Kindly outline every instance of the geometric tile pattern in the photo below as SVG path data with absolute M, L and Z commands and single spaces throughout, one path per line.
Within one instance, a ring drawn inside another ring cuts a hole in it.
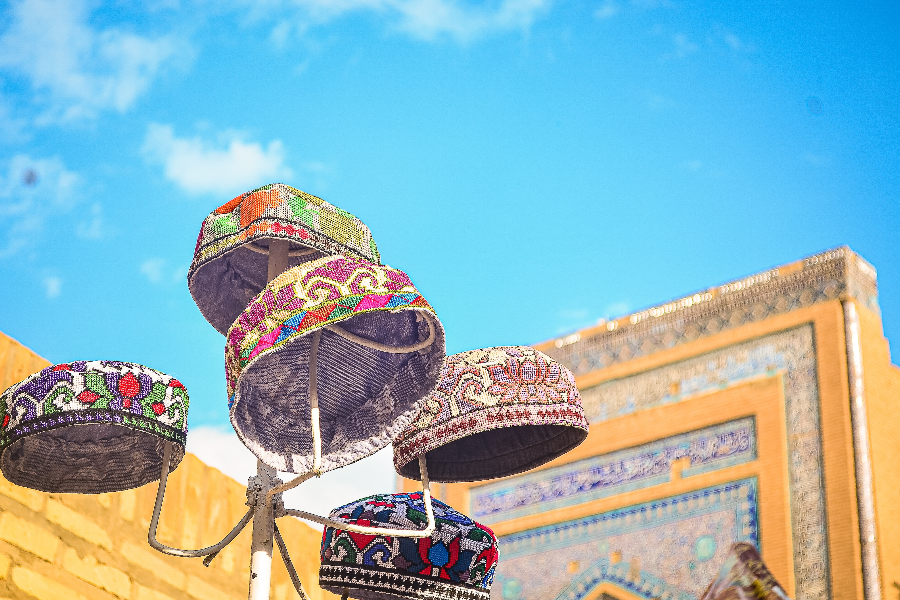
M 740 419 L 663 439 L 639 446 L 589 458 L 557 467 L 470 488 L 470 512 L 475 519 L 486 525 L 570 506 L 670 481 L 672 465 L 676 461 L 688 458 L 688 465 L 682 470 L 682 478 L 754 460 L 757 456 L 754 417 Z
M 816 600 L 830 596 L 829 569 L 819 404 L 813 325 L 806 324 L 688 359 L 582 390 L 582 401 L 589 420 L 598 422 L 665 404 L 675 403 L 700 394 L 754 378 L 781 375 L 784 387 L 788 456 L 788 468 L 793 546 L 797 600 Z
M 759 546 L 757 479 L 749 478 L 607 512 L 576 520 L 517 533 L 500 538 L 500 561 L 491 595 L 492 600 L 582 600 L 601 583 L 609 582 L 647 600 L 658 598 L 665 600 L 696 600 L 717 573 L 732 544 L 740 540 Z

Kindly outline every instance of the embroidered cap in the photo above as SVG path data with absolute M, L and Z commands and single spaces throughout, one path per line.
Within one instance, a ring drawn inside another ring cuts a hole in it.
M 343 254 L 376 263 L 380 262 L 378 250 L 369 230 L 359 219 L 319 198 L 283 184 L 278 183 L 267 185 L 238 196 L 214 211 L 203 222 L 188 275 L 189 289 L 202 314 L 219 332 L 225 334 L 234 320 L 266 283 L 269 239 L 289 240 L 290 244 L 289 265 L 295 265 L 327 255 Z
M 77 361 L 48 367 L 7 389 L 0 397 L 0 410 L 3 416 L 0 444 L 0 468 L 7 479 L 15 484 L 47 492 L 62 493 L 104 493 L 134 488 L 159 479 L 165 442 L 173 442 L 172 470 L 183 458 L 187 429 L 188 395 L 183 385 L 175 378 L 138 364 L 114 361 Z
M 433 310 L 403 271 L 345 256 L 325 257 L 294 267 L 275 278 L 250 303 L 228 331 L 226 347 L 226 372 L 231 422 L 242 442 L 265 464 L 282 471 L 304 473 L 313 468 L 313 435 L 311 427 L 311 387 L 317 395 L 321 426 L 322 472 L 338 468 L 371 454 L 385 446 L 418 414 L 422 398 L 431 390 L 437 380 L 445 353 L 444 331 Z
M 422 412 L 393 442 L 395 468 L 401 476 L 419 480 L 418 458 L 425 454 L 430 480 L 447 482 L 484 480 L 520 473 L 545 463 L 567 452 L 581 443 L 587 436 L 588 426 L 573 375 L 558 362 L 531 347 L 515 346 L 467 351 L 447 357 L 437 385 L 426 398 Z
M 388 600 L 412 598 L 426 600 L 488 600 L 498 558 L 497 540 L 492 531 L 436 499 L 432 501 L 437 526 L 430 537 L 418 538 L 364 535 L 327 526 L 323 534 L 319 583 L 326 590 L 340 595 L 347 588 L 349 597 L 365 600 Z M 395 527 L 399 529 L 424 529 L 426 520 L 422 491 L 410 494 L 395 494 L 371 496 L 331 511 L 330 518 L 344 523 L 368 526 Z

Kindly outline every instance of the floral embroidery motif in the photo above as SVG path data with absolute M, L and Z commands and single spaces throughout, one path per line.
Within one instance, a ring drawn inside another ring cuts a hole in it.
M 23 436 L 68 423 L 88 421 L 98 423 L 118 423 L 154 432 L 183 445 L 187 431 L 188 393 L 177 379 L 138 364 L 115 361 L 77 361 L 48 367 L 6 390 L 0 397 L 0 413 L 2 417 L 2 432 L 0 436 L 0 450 Z
M 497 347 L 459 353 L 446 358 L 438 384 L 426 398 L 423 409 L 415 421 L 394 440 L 394 462 L 398 472 L 421 455 L 455 440 L 486 431 L 516 426 L 565 425 L 581 429 L 586 433 L 588 429 L 578 390 L 571 372 L 553 359 L 530 347 Z

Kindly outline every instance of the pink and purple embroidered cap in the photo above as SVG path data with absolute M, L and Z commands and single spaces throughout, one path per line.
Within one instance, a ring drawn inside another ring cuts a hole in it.
M 203 222 L 188 275 L 189 289 L 202 314 L 219 332 L 225 334 L 234 320 L 266 283 L 269 240 L 286 240 L 290 242 L 289 267 L 327 255 L 341 254 L 379 263 L 380 257 L 375 243 L 368 228 L 357 218 L 317 197 L 283 184 L 277 183 L 261 187 L 238 196 L 214 211 Z
M 419 412 L 422 398 L 435 386 L 445 353 L 444 330 L 434 312 L 403 271 L 345 256 L 331 256 L 301 264 L 277 276 L 250 303 L 228 331 L 225 353 L 231 424 L 244 444 L 264 463 L 279 470 L 302 474 L 317 468 L 324 472 L 352 463 L 386 446 Z M 311 418 L 316 406 L 321 436 L 321 467 L 314 466 L 316 446 Z
M 321 562 L 318 581 L 323 589 L 341 595 L 346 587 L 349 597 L 364 600 L 400 600 L 409 598 L 423 600 L 488 600 L 499 556 L 497 539 L 491 530 L 437 500 L 432 500 L 437 525 L 431 536 L 417 539 L 403 537 L 366 535 L 332 527 L 325 528 L 320 552 Z M 335 509 L 329 517 L 335 521 L 364 526 L 395 527 L 399 530 L 420 529 L 426 520 L 422 491 L 410 494 L 388 494 L 371 496 Z
M 426 455 L 429 478 L 433 481 L 451 482 L 484 480 L 516 474 L 539 466 L 567 452 L 581 443 L 587 436 L 588 426 L 573 375 L 567 368 L 535 349 L 523 345 L 466 351 L 446 358 L 437 386 L 427 395 L 422 412 L 393 442 L 395 468 L 401 476 L 419 480 L 418 457 Z
M 189 399 L 184 386 L 175 378 L 139 364 L 114 361 L 76 361 L 48 367 L 7 389 L 0 397 L 2 432 L 0 439 L 0 468 L 7 479 L 15 484 L 51 493 L 94 493 L 113 492 L 137 487 L 159 479 L 165 442 L 173 442 L 172 470 L 179 464 L 184 455 Z

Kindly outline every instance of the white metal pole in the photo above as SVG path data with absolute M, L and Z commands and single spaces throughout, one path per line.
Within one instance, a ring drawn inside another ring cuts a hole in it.
M 274 531 L 274 511 L 271 503 L 267 502 L 267 491 L 276 485 L 276 471 L 258 460 L 256 481 L 259 487 L 257 491 L 257 505 L 253 521 L 250 573 L 249 600 L 269 600 L 270 594 Z M 290 241 L 269 239 L 267 283 L 289 268 L 288 267 Z

